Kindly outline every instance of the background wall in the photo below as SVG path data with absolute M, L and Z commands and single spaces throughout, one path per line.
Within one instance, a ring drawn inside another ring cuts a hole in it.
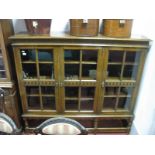
M 143 34 L 149 38 L 152 39 L 152 46 L 147 56 L 143 74 L 142 78 L 141 83 L 140 89 L 137 101 L 135 112 L 135 117 L 133 125 L 131 132 L 131 134 L 134 134 L 135 132 L 135 127 L 136 129 L 138 134 L 155 134 L 155 79 L 155 53 L 155 42 L 154 44 L 155 38 L 155 19 L 136 19 L 134 22 L 132 33 L 136 33 Z
M 134 19 L 134 21 L 132 31 L 132 35 L 142 35 L 146 36 L 151 39 L 152 39 L 152 46 L 147 56 L 143 74 L 141 82 L 140 90 L 138 95 L 135 112 L 134 111 L 135 117 L 131 132 L 131 134 L 155 134 L 155 79 L 155 59 L 154 61 L 155 55 L 155 42 L 154 44 L 155 38 L 155 19 L 149 19 L 147 18 L 143 19 L 138 19 Z M 54 19 L 52 20 L 51 29 L 51 33 L 56 32 L 69 32 L 69 20 L 67 19 Z M 13 21 L 15 33 L 18 33 L 22 31 L 26 31 L 24 20 L 20 19 L 14 19 Z M 100 30 L 101 28 L 102 20 L 100 20 Z

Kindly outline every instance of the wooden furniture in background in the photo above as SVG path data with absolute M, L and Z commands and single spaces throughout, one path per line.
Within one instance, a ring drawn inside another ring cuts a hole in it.
M 50 34 L 51 23 L 51 19 L 25 19 L 25 23 L 27 28 L 28 33 L 33 34 L 47 34 L 45 35 Z
M 13 35 L 13 33 L 12 20 L 4 19 L 2 20 L 0 20 L 0 87 L 2 91 L 0 94 L 0 106 L 4 108 L 1 108 L 1 110 L 6 114 L 10 116 L 15 122 L 18 128 L 20 128 L 20 119 L 19 108 L 19 104 L 17 96 L 17 92 L 15 84 L 15 71 L 13 61 L 12 62 L 13 58 L 12 52 L 10 46 L 10 42 L 8 38 L 9 36 Z
M 7 115 L 5 114 L 0 112 L 0 135 L 13 135 L 21 133 L 20 132 L 20 131 L 17 127 L 13 120 Z
M 109 37 L 118 37 L 122 38 L 122 37 L 124 38 L 129 37 L 131 36 L 131 32 L 133 20 L 131 19 L 104 19 L 103 22 L 103 35 Z
M 74 119 L 87 128 L 89 133 L 129 133 L 133 117 L 133 111 L 134 109 L 144 63 L 149 47 L 149 39 L 141 38 L 106 38 L 102 36 L 92 37 L 76 37 L 68 35 L 42 36 L 19 35 L 15 35 L 10 38 L 12 42 L 19 86 L 23 112 L 22 116 L 25 121 L 26 129 L 31 131 L 48 118 L 58 117 L 61 116 Z
M 70 34 L 74 36 L 96 36 L 98 35 L 99 27 L 99 19 L 70 19 Z

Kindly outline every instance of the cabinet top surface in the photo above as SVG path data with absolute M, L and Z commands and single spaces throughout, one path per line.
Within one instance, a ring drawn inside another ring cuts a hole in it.
M 100 46 L 109 46 L 114 45 L 114 44 L 118 46 L 121 45 L 125 45 L 126 43 L 126 46 L 130 45 L 130 46 L 134 45 L 136 47 L 148 48 L 150 45 L 151 40 L 145 37 L 141 36 L 133 37 L 133 36 L 130 38 L 114 38 L 106 37 L 102 35 L 98 34 L 100 35 L 93 37 L 80 37 L 72 36 L 68 34 L 56 33 L 52 33 L 52 35 L 39 35 L 21 34 L 17 34 L 13 36 L 12 36 L 8 38 L 12 41 L 12 45 L 18 45 L 16 46 L 23 45 L 34 45 L 34 44 L 38 45 L 38 42 L 40 46 L 41 44 L 46 45 L 75 45 L 73 46 L 77 45 Z

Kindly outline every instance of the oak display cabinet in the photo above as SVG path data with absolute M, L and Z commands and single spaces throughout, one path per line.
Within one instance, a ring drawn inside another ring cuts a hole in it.
M 129 133 L 133 118 L 133 112 L 135 104 L 145 59 L 150 45 L 149 44 L 150 40 L 143 38 L 109 38 L 101 36 L 93 37 L 74 37 L 69 35 L 35 36 L 20 34 L 10 37 L 13 46 L 16 69 L 22 103 L 23 113 L 22 117 L 25 121 L 26 129 L 31 130 L 48 118 L 62 116 L 75 119 L 85 126 L 90 133 Z
M 20 120 L 20 116 L 19 103 L 18 96 L 16 88 L 15 79 L 13 73 L 14 73 L 12 59 L 13 59 L 13 55 L 11 55 L 10 41 L 9 41 L 8 37 L 14 34 L 13 33 L 12 21 L 8 19 L 2 19 L 4 20 L 0 20 L 0 112 L 3 112 L 11 117 L 15 122 L 15 123 L 19 129 L 21 126 Z

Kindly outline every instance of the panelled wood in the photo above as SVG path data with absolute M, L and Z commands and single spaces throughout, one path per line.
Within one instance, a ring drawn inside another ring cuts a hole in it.
M 11 47 L 10 40 L 7 38 L 12 35 L 13 35 L 13 27 L 12 20 L 10 19 L 1 19 L 0 22 L 0 87 L 2 92 L 1 93 L 3 94 L 0 94 L 1 98 L 2 99 L 0 104 L 2 104 L 4 108 L 0 112 L 4 112 L 7 115 L 11 117 L 19 129 L 20 127 L 21 129 L 21 123 L 20 108 L 20 103 L 18 91 L 16 84 L 16 78 L 14 65 L 12 48 Z

